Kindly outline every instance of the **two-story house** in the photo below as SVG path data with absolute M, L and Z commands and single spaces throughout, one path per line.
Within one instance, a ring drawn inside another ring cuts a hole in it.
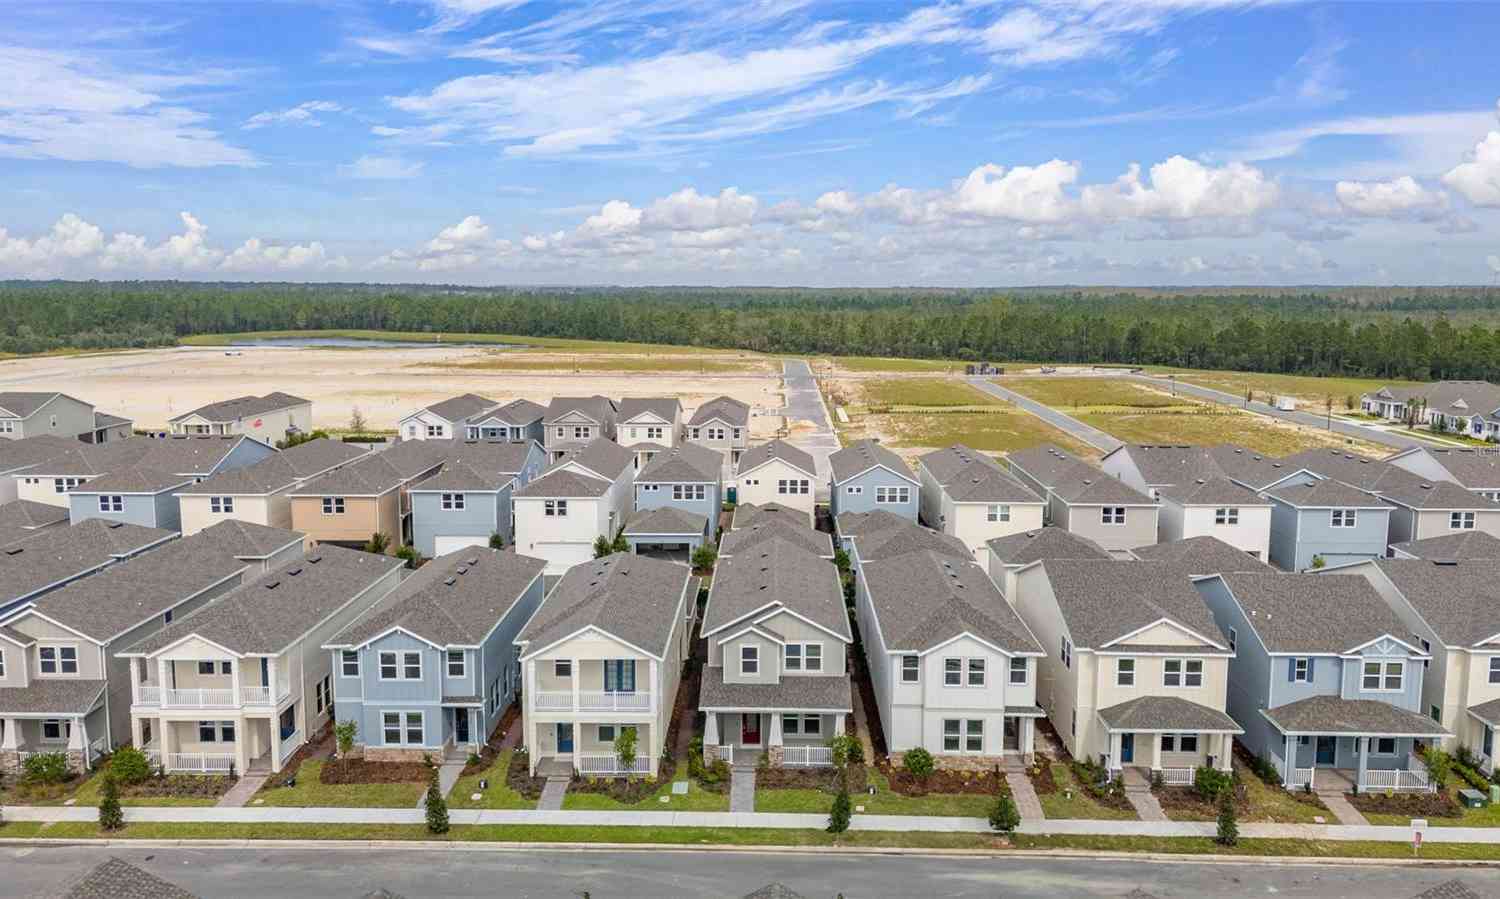
M 1472 530 L 1447 534 L 1418 541 L 1412 541 L 1390 544 L 1390 557 L 1396 559 L 1425 559 L 1437 561 L 1457 561 L 1500 560 L 1500 539 L 1482 531 Z
M 983 564 L 987 541 L 1042 528 L 1047 503 L 995 460 L 962 444 L 955 444 L 918 458 L 918 471 L 922 484 L 922 519 L 928 526 L 961 539 Z
M 65 509 L 28 500 L 17 500 L 0 505 L 0 546 L 22 541 L 47 528 L 62 526 L 69 524 L 69 512 Z
M 548 560 L 548 575 L 561 574 L 570 567 L 593 557 L 594 542 L 601 536 L 611 540 L 621 531 L 632 510 L 634 454 L 611 440 L 600 438 L 564 453 L 544 473 L 512 494 L 517 551 Z
M 731 763 L 752 761 L 763 751 L 772 765 L 821 766 L 832 764 L 827 739 L 845 732 L 846 717 L 854 711 L 846 653 L 853 640 L 837 569 L 827 560 L 778 538 L 722 561 L 717 566 L 703 615 L 702 634 L 707 644 L 707 661 L 702 674 L 698 709 L 705 714 L 704 759 L 722 758 Z
M 861 563 L 905 554 L 921 550 L 929 550 L 951 558 L 972 561 L 973 555 L 959 538 L 921 526 L 900 516 L 880 510 L 867 513 L 843 513 L 836 522 L 839 545 L 849 556 L 852 569 L 856 571 Z
M 546 413 L 546 407 L 526 399 L 518 398 L 507 403 L 472 414 L 464 420 L 464 438 L 470 440 L 487 440 L 531 441 L 540 445 L 543 439 L 543 428 L 542 421 Z
M 90 492 L 88 482 L 112 473 L 133 469 L 161 473 L 155 478 L 176 477 L 192 482 L 206 479 L 218 473 L 253 464 L 274 455 L 276 451 L 270 446 L 247 436 L 174 436 L 164 438 L 133 437 L 100 445 L 83 445 L 31 467 L 15 477 L 18 498 L 71 507 L 69 494 L 75 490 Z M 93 504 L 97 504 L 98 491 L 92 491 Z
M 1410 472 L 1425 480 L 1447 480 L 1492 500 L 1500 501 L 1500 450 L 1487 448 L 1443 448 L 1416 446 L 1396 453 L 1386 458 L 1386 462 Z
M 236 520 L 276 528 L 291 528 L 292 520 L 290 493 L 299 485 L 364 457 L 370 452 L 358 446 L 324 438 L 318 438 L 294 446 L 253 464 L 221 472 L 186 486 L 176 492 L 182 534 L 187 536 L 221 521 Z
M 523 744 L 527 747 L 531 773 L 602 775 L 653 773 L 657 770 L 689 645 L 699 583 L 686 565 L 621 552 L 572 567 L 551 590 L 517 637 L 523 676 Z M 637 756 L 628 767 L 615 751 L 614 742 L 623 728 L 635 729 Z
M 212 541 L 201 536 L 176 541 L 156 551 L 121 562 L 106 573 L 80 579 L 13 609 L 0 623 L 0 770 L 13 771 L 30 753 L 65 752 L 73 769 L 88 768 L 99 755 L 129 741 L 131 693 L 129 663 L 120 657 L 120 652 L 241 584 L 246 566 Z
M 1192 577 L 1239 571 L 1271 572 L 1277 569 L 1253 555 L 1211 536 L 1199 536 L 1167 543 L 1161 543 L 1133 550 L 1134 554 L 1139 560 L 1169 563 Z
M 92 479 L 68 492 L 71 522 L 76 523 L 93 517 L 174 531 L 181 531 L 180 512 L 176 493 L 192 484 L 192 478 L 156 468 L 133 466 L 114 470 Z
M 612 399 L 599 395 L 584 397 L 556 397 L 552 399 L 543 418 L 544 434 L 543 445 L 551 461 L 557 461 L 570 452 L 577 450 L 597 440 L 606 438 L 614 442 L 617 432 L 618 405 Z
M 1270 562 L 1285 570 L 1296 571 L 1385 556 L 1392 508 L 1367 492 L 1333 479 L 1317 479 L 1304 473 L 1263 493 L 1273 504 L 1270 544 Z
M 1500 537 L 1500 502 L 1446 480 L 1425 480 L 1413 476 L 1401 483 L 1388 485 L 1380 494 L 1380 499 L 1391 506 L 1388 541 L 1393 544 L 1421 540 L 1457 532 L 1479 531 Z
M 1443 740 L 1451 734 L 1422 711 L 1423 677 L 1431 657 L 1365 578 L 1335 574 L 1320 576 L 1239 572 L 1199 579 L 1194 583 L 1236 649 L 1230 668 L 1229 712 L 1244 730 L 1242 741 L 1251 754 L 1269 759 L 1282 776 L 1284 785 L 1330 791 L 1431 790 L 1424 768 L 1412 753 L 1414 740 Z
M 917 521 L 922 495 L 922 485 L 899 456 L 875 440 L 861 439 L 831 454 L 829 458 L 830 479 L 829 490 L 831 512 L 835 517 L 844 512 L 867 512 L 880 509 Z
M 617 443 L 636 452 L 638 469 L 644 467 L 659 453 L 678 445 L 681 439 L 683 408 L 677 397 L 627 397 L 619 401 L 617 417 Z
M 298 532 L 234 520 L 227 520 L 206 528 L 182 540 L 200 541 L 217 548 L 235 558 L 246 566 L 245 579 L 257 577 L 304 556 L 305 538 Z
M 1015 600 L 1019 614 L 1046 648 L 1036 695 L 1067 749 L 1076 758 L 1097 758 L 1109 769 L 1133 777 L 1159 771 L 1168 784 L 1191 784 L 1195 768 L 1207 766 L 1230 771 L 1233 737 L 1243 730 L 1225 711 L 1229 663 L 1235 652 L 1187 575 L 1171 564 L 1152 562 L 1046 560 L 1019 573 Z
M 1092 540 L 1058 527 L 1044 527 L 1003 537 L 994 538 L 987 542 L 988 573 L 1007 601 L 1015 603 L 1017 573 L 1026 567 L 1048 559 L 1110 560 L 1114 557 Z
M 311 432 L 312 428 L 312 404 L 310 400 L 280 392 L 275 392 L 262 396 L 247 395 L 206 405 L 169 419 L 171 433 L 193 435 L 248 435 L 264 443 L 274 445 L 294 434 Z
M 467 393 L 449 398 L 414 411 L 400 419 L 397 428 L 403 441 L 447 440 L 466 436 L 467 421 L 495 409 L 500 405 L 491 398 L 471 393 Z
M 406 578 L 393 592 L 323 644 L 332 654 L 334 697 L 339 719 L 356 723 L 356 740 L 367 760 L 422 761 L 422 757 L 478 751 L 520 689 L 520 670 L 515 638 L 543 600 L 543 560 L 487 548 L 469 547 L 433 560 Z
M 56 391 L 0 391 L 0 439 L 15 440 L 44 435 L 80 440 L 86 443 L 102 443 L 130 436 L 131 421 L 96 411 L 92 404 Z
M 1047 501 L 1045 523 L 1066 529 L 1090 538 L 1118 557 L 1125 558 L 1129 550 L 1157 542 L 1159 508 L 1152 498 L 1051 444 L 1041 444 L 1009 455 L 1010 470 L 1027 486 Z
M 1158 541 L 1172 542 L 1201 537 L 1210 537 L 1232 546 L 1257 559 L 1268 560 L 1272 517 L 1272 503 L 1249 489 L 1222 476 L 1210 476 L 1159 488 Z
M 313 542 L 361 548 L 376 533 L 387 536 L 391 553 L 411 539 L 411 486 L 438 471 L 452 446 L 451 441 L 417 440 L 401 442 L 297 485 L 288 493 L 293 529 L 304 532 Z
M 751 409 L 749 405 L 739 400 L 726 396 L 719 396 L 703 403 L 697 407 L 685 425 L 685 439 L 719 451 L 726 459 L 732 472 L 737 467 L 743 454 L 749 445 Z
M 1100 469 L 1136 490 L 1153 498 L 1159 498 L 1162 488 L 1187 485 L 1195 481 L 1225 475 L 1216 459 L 1212 448 L 1194 445 L 1176 444 L 1124 444 L 1103 455 L 1099 464 Z
M 132 742 L 168 771 L 195 773 L 279 771 L 288 757 L 324 727 L 333 712 L 333 670 L 324 643 L 398 586 L 403 566 L 399 559 L 331 546 L 318 546 L 308 555 L 249 582 L 163 628 L 118 654 L 130 661 Z
M 54 528 L 9 544 L 0 553 L 0 614 L 73 581 L 96 573 L 123 560 L 167 544 L 178 536 L 175 532 L 98 519 L 91 519 L 75 525 Z
M 713 541 L 723 503 L 722 456 L 717 451 L 692 443 L 680 442 L 675 446 L 655 451 L 653 459 L 642 466 L 634 478 L 635 510 L 627 522 L 624 533 L 634 552 L 677 553 L 687 558 L 694 549 Z
M 19 498 L 19 481 L 29 471 L 73 450 L 78 444 L 74 438 L 51 435 L 42 435 L 33 437 L 0 439 L 0 505 L 11 504 Z
M 412 484 L 407 490 L 411 502 L 412 545 L 426 557 L 442 556 L 466 546 L 487 546 L 492 536 L 498 534 L 509 544 L 514 539 L 511 494 L 537 477 L 546 466 L 546 454 L 535 441 L 479 440 L 450 443 L 441 468 L 434 474 Z
M 751 553 L 771 541 L 784 541 L 820 558 L 830 560 L 834 558 L 833 539 L 828 533 L 813 529 L 804 523 L 799 510 L 777 510 L 760 508 L 760 514 L 745 518 L 743 523 L 720 536 L 719 557 L 724 558 Z M 736 513 L 736 522 L 741 521 L 739 511 L 746 507 L 740 506 Z
M 808 453 L 780 438 L 746 449 L 741 453 L 736 470 L 736 501 L 740 503 L 761 504 L 773 502 L 806 511 L 808 523 L 812 524 L 815 501 L 815 485 L 818 480 L 815 459 Z
M 1339 573 L 1362 575 L 1388 605 L 1431 658 L 1422 674 L 1420 710 L 1455 735 L 1448 743 L 1469 748 L 1486 774 L 1495 772 L 1495 732 L 1500 726 L 1500 603 L 1496 603 L 1496 584 L 1500 574 L 1500 562 L 1493 556 L 1488 560 L 1373 560 L 1343 567 Z

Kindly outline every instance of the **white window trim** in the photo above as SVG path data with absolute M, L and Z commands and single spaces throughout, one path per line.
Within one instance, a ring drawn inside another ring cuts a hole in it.
M 1124 526 L 1126 523 L 1126 507 L 1122 506 L 1101 506 L 1101 526 Z
M 1490 656 L 1488 666 L 1488 683 L 1493 684 L 1500 684 L 1500 656 Z
M 912 655 L 908 654 L 900 656 L 899 669 L 900 667 L 900 683 L 905 684 L 921 684 L 921 657 L 917 655 Z M 906 659 L 914 660 L 917 664 L 910 669 L 906 668 Z M 906 677 L 908 670 L 914 675 L 909 681 Z
M 572 661 L 568 659 L 555 659 L 553 662 L 553 675 L 554 679 L 566 679 L 571 680 L 573 675 L 573 668 Z M 558 666 L 563 665 L 568 666 L 568 672 L 566 675 L 558 673 Z
M 1162 676 L 1162 684 L 1163 688 L 1192 690 L 1203 689 L 1207 682 L 1207 668 L 1202 659 L 1180 658 L 1163 659 Z M 1180 663 L 1181 667 L 1177 673 L 1181 682 L 1175 685 L 1167 683 L 1168 674 L 1167 665 L 1174 661 Z M 1198 675 L 1200 681 L 1196 686 L 1188 683 L 1190 663 L 1195 663 L 1199 665 Z
M 986 520 L 989 522 L 1010 522 L 1012 513 L 1011 505 L 1007 504 L 988 504 L 986 511 Z
M 340 676 L 344 678 L 355 679 L 359 679 L 361 672 L 361 660 L 358 651 L 342 650 L 340 653 L 339 664 Z M 352 674 L 347 673 L 346 666 L 350 660 L 346 657 L 353 655 L 354 673 Z
M 461 492 L 445 492 L 440 494 L 440 509 L 444 511 L 464 511 L 466 508 L 466 494 Z
M 321 506 L 323 515 L 340 515 L 345 514 L 346 508 L 345 498 L 341 496 L 326 496 L 321 498 L 322 500 Z
M 1304 683 L 1309 682 L 1309 676 L 1312 664 L 1310 658 L 1301 657 L 1293 659 L 1293 667 L 1292 682 L 1297 683 Z
M 1220 507 L 1215 509 L 1215 518 L 1214 522 L 1216 526 L 1237 526 L 1239 523 L 1240 511 L 1239 507 Z
M 1136 658 L 1116 658 L 1115 671 L 1115 687 L 1133 687 L 1137 686 L 1136 677 L 1137 673 Z M 1128 676 L 1128 684 L 1121 679 Z M 1124 667 L 1128 662 L 1129 670 Z
M 876 486 L 875 500 L 876 504 L 908 504 L 910 500 L 910 488 L 906 486 Z
M 1450 511 L 1449 530 L 1473 530 L 1476 526 L 1476 513 L 1471 511 Z
M 752 676 L 760 677 L 759 661 L 760 663 L 759 648 L 757 644 L 746 643 L 739 645 L 739 669 L 741 677 Z M 747 670 L 746 665 L 747 661 L 753 665 L 753 669 Z M 746 650 L 750 650 L 752 656 L 746 657 Z
M 1353 528 L 1357 526 L 1357 515 L 1355 509 L 1334 509 L 1330 511 L 1330 528 Z
M 1397 693 L 1405 692 L 1406 659 L 1362 659 L 1360 673 L 1361 680 L 1360 687 L 1360 692 Z M 1365 670 L 1365 665 L 1376 664 L 1380 666 L 1378 688 L 1370 688 L 1365 686 L 1365 678 L 1369 676 Z M 1399 674 L 1401 686 L 1393 689 L 1386 686 L 1386 680 L 1389 675 L 1389 666 L 1396 666 L 1399 670 Z
M 1012 657 L 1007 666 L 1007 686 L 1026 686 L 1030 680 L 1030 667 L 1029 660 L 1025 657 Z M 1021 676 L 1020 681 L 1014 678 L 1018 672 Z M 1021 667 L 1017 668 L 1016 663 L 1020 663 Z
M 788 663 L 790 656 L 784 655 L 783 671 L 795 671 L 799 673 L 813 672 L 819 674 L 824 673 L 823 661 L 824 657 L 823 651 L 824 643 L 820 641 L 797 641 L 785 644 L 785 649 L 789 649 L 794 646 L 799 648 L 798 667 L 793 669 Z M 808 647 L 818 647 L 818 654 L 819 666 L 815 669 L 807 668 Z
M 446 677 L 450 679 L 462 679 L 467 677 L 467 659 L 464 650 L 446 650 L 444 660 L 444 668 Z M 456 675 L 453 671 L 455 652 L 458 656 L 457 661 L 459 670 Z
M 987 736 L 985 724 L 983 718 L 963 718 L 953 719 L 943 718 L 941 722 L 939 735 L 942 755 L 981 755 L 985 754 L 984 742 Z M 959 723 L 957 750 L 949 750 L 946 745 L 946 740 L 949 735 L 946 726 L 950 721 Z M 977 749 L 969 749 L 968 745 L 970 736 L 979 736 L 981 746 Z M 969 725 L 976 723 L 980 726 L 977 734 L 971 734 Z
M 1383 738 L 1379 737 L 1370 737 L 1370 756 L 1393 757 L 1399 754 L 1400 749 L 1399 739 L 1394 737 Z M 1390 739 L 1392 743 L 1391 751 L 1387 752 L 1383 752 L 1378 749 L 1379 744 L 1382 739 Z
M 81 676 L 82 668 L 78 644 L 66 642 L 51 642 L 38 645 L 38 678 L 77 678 Z M 48 648 L 58 650 L 54 655 L 57 669 L 55 672 L 45 672 L 42 668 L 41 652 Z M 72 649 L 74 654 L 73 659 L 76 671 L 69 673 L 63 671 L 63 661 L 61 649 Z

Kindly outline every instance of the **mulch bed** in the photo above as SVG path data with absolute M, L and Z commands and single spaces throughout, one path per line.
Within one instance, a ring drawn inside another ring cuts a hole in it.
M 528 757 L 526 752 L 517 749 L 512 755 L 506 774 L 506 784 L 509 788 L 525 798 L 535 801 L 540 798 L 546 783 L 546 778 L 530 775 Z
M 926 778 L 918 778 L 903 769 L 883 765 L 881 770 L 889 782 L 892 791 L 902 795 L 918 797 L 933 794 L 998 795 L 1010 791 L 1004 776 L 997 768 L 981 771 L 938 769 Z
M 478 753 L 479 758 L 477 764 L 471 759 L 465 766 L 461 773 L 462 778 L 489 770 L 502 750 L 502 744 L 511 727 L 518 725 L 521 715 L 520 703 L 512 702 L 504 711 L 498 724 Z
M 169 774 L 162 777 L 151 777 L 137 784 L 120 785 L 121 798 L 217 798 L 228 792 L 240 778 L 224 775 Z
M 567 789 L 571 792 L 604 794 L 621 803 L 639 803 L 657 792 L 662 783 L 673 779 L 676 772 L 676 760 L 665 756 L 661 760 L 656 777 L 587 777 L 575 774 Z
M 359 758 L 328 760 L 322 766 L 319 778 L 320 782 L 327 785 L 348 784 L 426 783 L 431 777 L 431 768 L 422 762 L 374 762 Z
M 840 785 L 839 771 L 834 768 L 797 768 L 766 766 L 756 769 L 756 787 L 770 789 L 811 789 L 836 794 Z M 868 773 L 865 766 L 852 764 L 847 767 L 847 786 L 851 793 L 862 792 L 867 789 Z
M 1034 790 L 1039 794 L 1055 794 L 1060 788 L 1052 772 L 1052 759 L 1044 753 L 1035 753 L 1033 764 L 1026 769 L 1026 773 L 1032 784 Z
M 1073 776 L 1083 790 L 1095 801 L 1105 807 L 1123 811 L 1134 811 L 1134 806 L 1125 795 L 1123 788 L 1117 788 L 1109 784 L 1101 785 L 1097 783 L 1091 771 L 1084 765 L 1074 760 L 1069 763 Z
M 1457 818 L 1462 816 L 1462 808 L 1447 793 L 1399 793 L 1388 796 L 1382 793 L 1346 794 L 1349 803 L 1362 813 L 1392 814 L 1408 817 L 1434 817 Z

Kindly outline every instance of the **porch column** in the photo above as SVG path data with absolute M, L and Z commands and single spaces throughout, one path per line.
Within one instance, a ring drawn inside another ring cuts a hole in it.
M 1152 735 L 1152 752 L 1151 767 L 1153 771 L 1158 771 L 1162 768 L 1161 759 L 1162 734 L 1158 733 Z
M 240 667 L 238 659 L 231 659 L 231 678 L 232 700 L 233 706 L 237 708 L 241 706 L 241 696 Z
M 572 762 L 574 770 L 581 773 L 581 765 L 582 725 L 575 720 L 572 726 L 573 731 L 572 746 Z M 574 671 L 574 691 L 576 704 L 578 672 L 575 666 Z M 613 753 L 612 747 L 609 752 Z
M 844 735 L 845 731 L 845 722 L 846 718 L 844 713 L 837 713 L 834 717 L 834 728 L 833 735 L 838 736 Z M 779 732 L 779 723 L 777 727 Z
M 235 722 L 235 734 L 236 738 L 234 750 L 236 771 L 242 776 L 247 772 L 250 760 L 249 747 L 252 728 L 248 719 L 241 718 Z
M 718 718 L 718 713 L 710 711 L 705 713 L 705 726 L 704 743 L 705 747 L 710 746 L 716 746 L 720 744 Z
M 140 690 L 144 659 L 130 658 L 127 662 L 133 705 L 139 705 L 141 701 Z
M 541 724 L 533 720 L 523 721 L 523 745 L 527 750 L 528 763 L 530 776 L 535 776 L 535 772 L 541 745 L 539 728 Z
M 769 736 L 768 747 L 778 747 L 783 745 L 783 741 L 782 718 L 780 714 L 774 712 L 769 715 L 770 719 Z
M 3 720 L 3 736 L 0 736 L 0 750 L 9 751 L 19 751 L 22 745 L 20 737 L 20 720 L 15 718 L 8 718 Z
M 1293 784 L 1293 779 L 1296 766 L 1295 737 L 1287 734 L 1285 743 L 1283 787 L 1290 789 Z
M 1229 733 L 1221 733 L 1219 736 L 1219 752 L 1217 757 L 1219 764 L 1219 770 L 1227 772 L 1232 771 L 1233 735 Z
M 1358 775 L 1358 792 L 1363 793 L 1365 787 L 1368 755 L 1369 743 L 1370 738 L 1366 736 L 1357 738 L 1356 739 L 1357 746 L 1359 754 Z
M 1034 737 L 1035 719 L 1028 717 L 1020 718 L 1020 749 L 1023 759 L 1029 763 L 1034 757 Z
M 573 657 L 570 661 L 570 683 L 572 695 L 572 709 L 577 712 L 580 708 L 580 693 L 581 673 L 580 660 Z M 575 747 L 578 741 L 575 738 Z
M 167 703 L 167 691 L 173 687 L 173 681 L 168 677 L 169 667 L 172 663 L 164 658 L 157 659 L 158 673 L 158 682 L 160 694 L 162 700 L 161 705 L 166 707 Z
M 67 750 L 72 751 L 78 751 L 83 750 L 86 746 L 84 730 L 83 730 L 81 717 L 74 717 L 69 720 L 68 733 Z
M 270 745 L 270 764 L 272 773 L 279 773 L 281 769 L 281 747 L 280 724 L 279 716 L 273 715 L 269 723 Z
M 132 734 L 132 745 L 136 748 L 145 751 L 143 721 L 139 716 L 132 715 L 130 723 Z
M 161 730 L 160 745 L 160 759 L 162 766 L 168 770 L 171 770 L 170 756 L 177 754 L 179 746 L 174 722 L 161 717 L 158 721 Z
M 650 680 L 649 709 L 654 721 L 656 718 L 661 700 L 658 687 L 659 681 L 659 662 L 654 658 L 649 660 L 649 676 Z
M 266 678 L 266 686 L 271 697 L 271 702 L 273 706 L 279 698 L 279 690 L 277 686 L 277 661 L 275 657 L 267 659 Z M 279 720 L 272 722 L 279 726 Z
M 1112 731 L 1109 735 L 1109 742 L 1110 752 L 1109 756 L 1110 764 L 1113 768 L 1118 769 L 1123 768 L 1120 760 L 1121 744 L 1121 733 Z

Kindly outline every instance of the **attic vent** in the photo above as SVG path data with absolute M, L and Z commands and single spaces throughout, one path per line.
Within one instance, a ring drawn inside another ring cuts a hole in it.
M 461 566 L 456 569 L 456 575 L 462 575 L 466 574 L 468 569 L 464 566 Z
M 280 584 L 280 581 L 271 581 L 264 584 L 264 588 L 268 590 L 273 590 L 278 588 Z
M 322 555 L 315 555 L 307 558 L 306 560 L 308 564 L 316 564 L 322 561 Z
M 447 586 L 452 586 L 456 583 L 456 579 L 450 576 L 444 579 L 443 583 Z
M 477 565 L 478 561 L 479 561 L 477 557 L 471 557 L 465 560 L 465 561 L 468 566 L 472 566 Z
M 1432 485 L 1425 483 L 1421 483 L 1419 486 L 1420 489 L 1428 490 L 1432 489 Z
M 15 556 L 20 554 L 24 552 L 24 548 L 18 548 L 6 549 L 5 551 L 6 555 L 11 556 Z
M 122 526 L 122 522 L 112 521 L 105 526 L 109 529 L 118 529 Z
M 765 584 L 761 584 L 758 589 L 764 591 L 762 590 L 767 590 L 769 585 Z
M 288 576 L 295 576 L 300 574 L 304 570 L 300 566 L 288 570 Z
M 1446 567 L 1455 567 L 1459 564 L 1457 560 L 1447 559 L 1437 559 L 1432 561 L 1435 566 Z

